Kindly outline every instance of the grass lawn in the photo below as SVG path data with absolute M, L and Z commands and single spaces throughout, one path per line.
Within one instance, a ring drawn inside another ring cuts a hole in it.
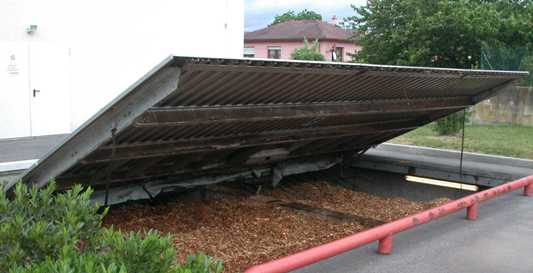
M 533 159 L 533 127 L 504 125 L 467 125 L 465 129 L 465 151 L 481 153 Z M 429 147 L 460 150 L 461 144 L 461 133 L 454 136 L 437 136 L 432 129 L 432 125 L 428 125 L 391 140 L 390 143 L 405 144 Z

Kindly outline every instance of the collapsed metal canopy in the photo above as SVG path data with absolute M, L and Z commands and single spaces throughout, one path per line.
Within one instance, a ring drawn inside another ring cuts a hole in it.
M 288 61 L 253 59 L 221 59 L 170 57 L 137 82 L 78 129 L 62 144 L 42 159 L 22 177 L 23 182 L 45 185 L 50 178 L 56 178 L 60 188 L 65 188 L 77 182 L 98 187 L 108 183 L 112 186 L 153 181 L 169 181 L 191 185 L 201 177 L 216 177 L 210 181 L 218 182 L 239 174 L 247 173 L 253 176 L 278 176 L 299 171 L 284 168 L 291 165 L 326 160 L 323 169 L 341 160 L 349 160 L 366 149 L 476 103 L 510 87 L 528 72 L 488 71 L 368 65 L 339 63 Z

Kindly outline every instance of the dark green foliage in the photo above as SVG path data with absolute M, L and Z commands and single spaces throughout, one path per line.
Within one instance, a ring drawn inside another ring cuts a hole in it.
M 530 28 L 533 20 L 533 1 L 503 0 L 382 0 L 369 0 L 366 6 L 358 7 L 353 6 L 356 15 L 348 19 L 359 33 L 365 33 L 359 41 L 363 48 L 357 56 L 358 61 L 380 64 L 408 65 L 446 67 L 467 68 L 478 66 L 480 61 L 480 52 L 483 47 L 522 47 L 531 45 L 533 41 L 533 33 Z
M 69 247 L 65 247 L 59 254 L 57 258 L 53 259 L 48 257 L 44 261 L 36 263 L 28 264 L 24 266 L 19 265 L 11 267 L 8 273 L 127 273 L 128 271 L 124 265 L 118 265 L 114 263 L 104 264 L 99 256 L 94 253 L 85 253 L 80 256 L 80 253 Z
M 461 131 L 462 127 L 463 117 L 463 113 L 462 111 L 447 116 L 436 121 L 433 128 L 438 135 L 451 135 L 456 134 Z
M 480 66 L 482 48 L 521 47 L 530 48 L 533 44 L 533 34 L 531 30 L 533 19 L 533 1 L 509 0 L 369 0 L 365 6 L 359 7 L 352 6 L 356 14 L 347 20 L 358 33 L 365 33 L 360 37 L 359 42 L 363 49 L 354 57 L 354 61 L 381 64 L 463 68 L 476 68 Z M 462 121 L 462 116 L 452 115 L 437 122 L 435 129 L 439 134 L 452 134 L 459 131 L 458 127 Z M 530 60 L 526 59 L 524 64 L 529 65 Z
M 270 26 L 276 24 L 292 20 L 322 20 L 322 16 L 316 12 L 305 9 L 296 14 L 294 11 L 290 10 L 280 15 L 276 15 L 274 19 L 274 20 Z
M 79 185 L 64 193 L 54 194 L 56 184 L 52 182 L 46 188 L 39 190 L 35 187 L 29 188 L 20 183 L 16 185 L 14 200 L 8 200 L 4 191 L 0 186 L 0 272 L 19 273 L 183 273 L 219 273 L 222 267 L 222 263 L 202 254 L 193 257 L 183 266 L 175 264 L 175 253 L 170 236 L 161 237 L 154 230 L 143 233 L 130 233 L 126 235 L 114 230 L 102 228 L 101 223 L 106 211 L 102 214 L 97 213 L 98 205 L 92 204 L 89 198 L 91 193 L 90 189 L 84 191 Z
M 223 266 L 221 261 L 215 260 L 201 252 L 196 255 L 197 256 L 190 255 L 187 257 L 187 261 L 183 268 L 175 273 L 217 273 L 222 271 Z
M 11 202 L 7 199 L 3 191 L 0 192 L 0 272 L 4 272 L 13 265 L 24 265 L 42 261 L 47 257 L 54 259 L 58 257 L 64 247 L 75 247 L 82 242 L 89 242 L 94 234 L 98 233 L 103 215 L 97 213 L 98 207 L 90 203 L 89 197 L 92 191 L 82 191 L 81 187 L 77 186 L 63 194 L 52 195 L 56 185 L 52 183 L 43 190 L 39 190 L 35 187 L 30 189 L 20 183 L 15 186 L 15 197 Z
M 295 49 L 291 54 L 291 58 L 295 60 L 304 60 L 319 61 L 323 61 L 325 60 L 324 56 L 320 53 L 318 40 L 315 40 L 310 46 L 307 39 L 304 39 L 304 47 Z
M 533 50 L 525 47 L 519 48 L 507 48 L 501 47 L 499 48 L 483 48 L 481 54 L 481 64 L 479 68 L 489 70 L 507 70 L 514 71 L 518 70 L 523 71 L 529 71 L 530 73 L 529 77 L 523 79 L 520 84 L 523 86 L 533 86 Z
M 120 262 L 130 272 L 141 272 L 162 273 L 173 272 L 175 252 L 172 246 L 172 241 L 170 236 L 160 237 L 158 233 L 152 231 L 142 234 L 132 232 L 125 236 L 121 233 L 110 229 L 104 229 L 97 249 L 98 253 L 106 253 L 102 259 L 104 264 L 110 264 Z

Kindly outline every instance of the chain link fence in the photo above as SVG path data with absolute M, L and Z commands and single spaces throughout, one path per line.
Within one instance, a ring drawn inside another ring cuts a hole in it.
M 533 126 L 533 51 L 526 48 L 484 48 L 481 52 L 481 57 L 480 68 L 488 70 L 509 70 L 514 71 L 521 70 L 530 72 L 530 76 L 522 80 L 517 88 L 509 92 L 504 92 L 475 106 L 471 118 L 471 122 L 475 124 L 509 124 L 516 125 Z

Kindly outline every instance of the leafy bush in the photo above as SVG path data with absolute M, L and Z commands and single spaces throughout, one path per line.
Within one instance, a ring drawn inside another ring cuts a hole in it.
M 90 203 L 89 197 L 92 191 L 88 190 L 83 192 L 81 187 L 77 186 L 63 194 L 53 195 L 55 188 L 54 182 L 41 191 L 34 187 L 30 189 L 19 183 L 15 189 L 15 197 L 11 202 L 7 199 L 3 189 L 0 190 L 0 272 L 4 272 L 13 265 L 24 265 L 42 261 L 47 257 L 54 259 L 58 257 L 64 247 L 77 247 L 79 243 L 90 241 L 92 236 L 98 232 L 103 215 L 97 213 L 98 207 Z
M 471 114 L 471 112 L 467 111 L 465 116 L 463 116 L 463 112 L 461 111 L 447 116 L 436 121 L 434 125 L 433 130 L 439 135 L 453 135 L 458 133 L 461 131 L 463 124 L 463 119 L 465 119 L 464 122 L 468 122 Z
M 113 263 L 106 264 L 102 263 L 100 257 L 94 254 L 85 253 L 81 256 L 78 252 L 71 248 L 65 247 L 59 254 L 57 259 L 47 258 L 43 261 L 38 263 L 28 264 L 24 266 L 16 265 L 9 270 L 8 273 L 128 273 L 126 266 Z
M 103 257 L 103 264 L 112 264 L 119 261 L 127 268 L 128 272 L 143 272 L 164 273 L 173 271 L 175 252 L 172 246 L 171 236 L 160 237 L 155 231 L 150 231 L 143 235 L 132 232 L 125 236 L 121 233 L 110 229 L 105 229 L 100 239 L 100 243 L 97 247 L 97 253 L 107 253 Z
M 221 272 L 223 267 L 222 262 L 218 260 L 214 260 L 214 259 L 200 252 L 196 256 L 190 255 L 188 256 L 187 261 L 184 267 L 176 272 L 177 273 L 215 273 Z
M 40 190 L 35 187 L 30 188 L 20 183 L 16 185 L 13 200 L 9 200 L 0 186 L 0 272 L 19 273 L 123 273 L 131 272 L 138 273 L 219 273 L 222 269 L 222 263 L 201 253 L 196 256 L 190 256 L 185 265 L 175 264 L 175 253 L 170 236 L 160 237 L 156 231 L 124 234 L 116 230 L 103 228 L 101 224 L 107 210 L 102 214 L 97 213 L 99 206 L 90 202 L 91 189 L 83 190 L 79 185 L 63 193 L 53 194 L 56 188 L 52 181 L 46 188 Z
M 304 47 L 295 49 L 291 54 L 291 58 L 295 60 L 304 60 L 319 61 L 323 61 L 325 60 L 324 56 L 320 53 L 319 48 L 318 40 L 315 40 L 311 46 L 309 44 L 307 39 L 305 37 L 304 42 Z

